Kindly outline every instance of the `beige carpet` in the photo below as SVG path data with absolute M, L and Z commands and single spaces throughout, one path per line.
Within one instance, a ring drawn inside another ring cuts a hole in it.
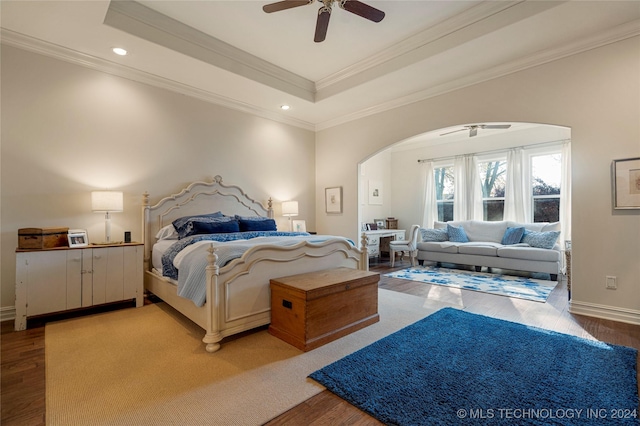
M 445 304 L 391 291 L 380 290 L 379 304 L 380 322 L 309 352 L 305 353 L 261 330 L 224 343 L 219 352 L 207 354 L 201 341 L 204 331 L 164 304 L 150 305 L 48 324 L 45 331 L 46 375 L 46 417 L 48 425 L 139 425 L 148 424 L 179 425 L 192 424 L 241 425 L 262 424 L 325 389 L 306 376 L 316 370 L 442 308 Z

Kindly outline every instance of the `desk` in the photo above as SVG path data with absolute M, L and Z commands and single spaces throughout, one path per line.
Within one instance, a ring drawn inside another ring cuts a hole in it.
M 405 230 L 391 229 L 382 229 L 384 230 L 362 231 L 367 236 L 368 240 L 367 248 L 369 257 L 380 257 L 381 252 L 389 252 L 388 242 L 392 240 L 405 240 Z

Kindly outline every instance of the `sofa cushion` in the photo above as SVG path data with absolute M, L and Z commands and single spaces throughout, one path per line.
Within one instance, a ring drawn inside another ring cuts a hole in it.
M 535 261 L 560 261 L 560 252 L 556 250 L 543 249 L 531 247 L 509 246 L 504 246 L 497 249 L 497 256 L 505 258 L 521 259 Z
M 458 253 L 463 254 L 476 255 L 497 257 L 497 249 L 502 247 L 502 245 L 497 243 L 482 243 L 471 242 L 467 243 L 463 243 L 459 244 L 458 249 Z
M 507 227 L 507 228 L 502 238 L 501 244 L 505 245 L 509 245 L 521 243 L 520 242 L 524 234 L 525 228 L 523 227 Z
M 490 242 L 501 243 L 502 238 L 507 228 L 507 221 L 486 221 L 466 220 L 464 221 L 438 222 L 438 221 L 434 222 L 434 228 L 445 228 L 449 225 L 462 227 L 464 229 L 469 241 Z
M 547 249 L 552 249 L 554 246 L 560 234 L 560 231 L 538 232 L 527 230 L 526 229 L 522 238 L 521 242 L 528 244 L 532 247 Z
M 469 242 L 467 235 L 464 228 L 460 226 L 455 226 L 448 224 L 447 227 L 447 232 L 450 241 L 455 242 L 460 242 L 462 243 Z
M 538 232 L 561 231 L 560 222 L 546 222 L 524 223 L 520 223 L 512 221 L 507 221 L 507 227 L 523 227 L 528 230 Z
M 421 242 L 417 244 L 418 250 L 423 251 L 427 251 L 445 253 L 450 253 L 454 254 L 458 253 L 458 243 L 444 242 Z
M 448 241 L 448 235 L 446 229 L 429 229 L 421 228 L 420 230 L 422 241 L 432 241 L 441 242 Z

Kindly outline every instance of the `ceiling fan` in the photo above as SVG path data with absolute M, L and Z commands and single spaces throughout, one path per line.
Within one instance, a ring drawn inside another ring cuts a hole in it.
M 355 0 L 316 0 L 323 4 L 318 11 L 314 40 L 316 42 L 321 42 L 325 40 L 333 4 L 335 3 L 341 8 L 371 21 L 375 22 L 379 22 L 385 17 L 385 13 L 362 2 Z M 285 0 L 263 6 L 264 12 L 269 13 L 280 11 L 310 4 L 314 2 L 315 0 Z
M 462 131 L 469 130 L 469 137 L 473 137 L 477 135 L 479 129 L 506 129 L 511 127 L 511 124 L 500 124 L 496 125 L 484 124 L 479 124 L 475 125 L 466 125 L 461 129 L 456 130 L 440 134 L 442 136 Z

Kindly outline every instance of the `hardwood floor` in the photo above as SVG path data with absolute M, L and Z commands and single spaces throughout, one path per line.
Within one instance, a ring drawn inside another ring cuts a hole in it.
M 588 317 L 573 315 L 568 312 L 566 283 L 561 282 L 552 293 L 547 303 L 531 302 L 477 292 L 460 290 L 391 278 L 382 277 L 379 287 L 385 289 L 437 300 L 463 308 L 468 311 L 584 337 L 593 337 L 605 342 L 632 347 L 640 350 L 640 326 Z M 45 372 L 44 323 L 30 323 L 27 331 L 13 332 L 13 321 L 1 322 L 1 376 L 0 391 L 1 413 L 0 423 L 5 426 L 12 425 L 45 425 Z M 380 425 L 378 421 L 327 391 L 323 391 L 271 421 L 266 425 Z M 407 261 L 391 269 L 387 263 L 372 265 L 371 270 L 382 274 L 407 267 Z

